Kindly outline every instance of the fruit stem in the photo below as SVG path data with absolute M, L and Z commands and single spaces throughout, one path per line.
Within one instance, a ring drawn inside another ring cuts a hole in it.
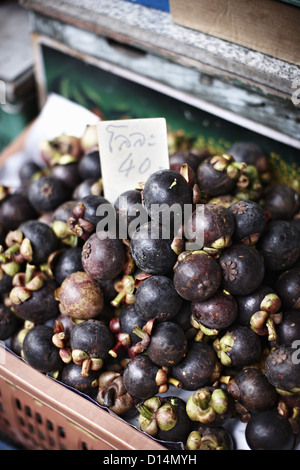
M 111 301 L 111 305 L 115 307 L 119 307 L 123 300 L 126 296 L 126 293 L 125 289 L 123 290 L 117 294 L 117 296 Z
M 211 395 L 206 389 L 199 389 L 194 395 L 194 403 L 203 411 L 208 409 L 210 403 Z
M 84 376 L 88 377 L 90 368 L 91 368 L 91 362 L 92 362 L 90 358 L 83 360 L 82 365 L 81 371 L 81 375 Z
M 147 333 L 141 329 L 137 324 L 133 329 L 132 332 L 136 334 L 140 339 L 144 338 Z
M 28 263 L 27 262 L 25 273 L 25 285 L 29 283 L 33 278 L 34 274 L 36 270 L 36 266 L 32 265 Z
M 21 246 L 17 243 L 15 243 L 15 244 L 11 246 L 6 250 L 4 254 L 6 259 L 6 260 L 11 259 L 12 255 L 19 251 L 20 247 Z
M 277 334 L 275 326 L 273 320 L 270 318 L 268 318 L 266 322 L 266 325 L 268 333 L 268 341 L 275 341 L 277 337 Z
M 140 414 L 145 418 L 149 420 L 151 420 L 153 416 L 153 411 L 148 407 L 142 403 L 137 405 L 137 408 Z
M 116 358 L 118 354 L 118 351 L 122 348 L 128 349 L 131 345 L 131 339 L 129 334 L 120 332 L 116 335 L 117 339 L 117 342 L 115 346 L 110 351 L 109 349 L 109 353 L 112 357 Z
M 178 380 L 172 377 L 168 377 L 167 382 L 172 385 L 173 385 L 177 388 L 182 388 L 182 382 L 181 382 Z

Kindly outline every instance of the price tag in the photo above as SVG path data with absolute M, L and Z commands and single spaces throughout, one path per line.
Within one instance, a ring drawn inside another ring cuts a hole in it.
M 162 118 L 146 118 L 142 119 L 137 119 L 110 121 L 101 121 L 97 124 L 100 159 L 103 184 L 104 197 L 113 204 L 120 194 L 131 189 L 135 189 L 138 184 L 146 181 L 149 176 L 157 170 L 169 168 L 169 160 L 166 119 Z

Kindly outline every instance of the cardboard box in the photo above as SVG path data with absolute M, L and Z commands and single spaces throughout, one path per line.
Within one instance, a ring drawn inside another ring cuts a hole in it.
M 296 6 L 275 0 L 230 0 L 212 0 L 208 2 L 204 0 L 170 0 L 170 8 L 172 19 L 180 25 L 200 31 L 207 34 L 221 38 L 248 48 L 294 64 L 300 65 L 300 9 Z

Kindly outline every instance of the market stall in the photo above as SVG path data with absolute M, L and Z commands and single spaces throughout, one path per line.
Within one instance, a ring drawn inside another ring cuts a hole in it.
M 6 140 L 0 155 L 3 198 L 0 207 L 0 220 L 2 225 L 1 260 L 3 309 L 18 318 L 14 332 L 1 338 L 3 356 L 0 362 L 0 417 L 3 433 L 26 449 L 182 451 L 204 449 L 297 449 L 299 418 L 299 363 L 297 353 L 300 242 L 299 227 L 300 141 L 299 2 L 263 1 L 254 6 L 213 1 L 208 9 L 203 1 L 137 2 L 121 0 L 60 1 L 23 0 L 16 6 L 15 23 L 29 21 L 31 53 L 22 71 L 26 99 L 34 94 L 36 101 L 17 134 Z M 150 204 L 177 204 L 178 213 L 171 215 L 178 223 L 172 234 L 144 247 L 134 229 L 120 237 L 122 226 L 118 225 L 107 255 L 101 254 L 99 230 L 112 230 L 111 219 L 94 218 L 96 207 L 114 208 L 119 218 L 122 208 L 117 197 L 127 192 L 133 197 L 142 228 L 155 219 Z M 59 363 L 44 365 L 42 349 L 31 358 L 29 341 L 38 329 Z M 80 328 L 103 328 L 88 340 L 97 344 L 97 354 L 86 351 L 74 334 Z M 64 277 L 57 266 L 70 249 L 77 253 Z M 41 289 L 52 284 L 51 300 L 34 302 Z M 202 241 L 195 249 L 194 224 L 199 216 Z M 13 195 L 25 199 L 11 210 L 2 208 Z M 121 330 L 121 316 L 130 311 L 131 331 Z M 267 422 L 271 435 L 257 440 L 257 430 Z M 108 383 L 101 382 L 102 373 L 110 373 L 109 393 L 103 398 Z M 117 397 L 128 410 L 112 408 Z M 293 373 L 283 380 L 285 363 Z M 221 434 L 212 434 L 212 424 L 221 428 Z M 71 376 L 71 366 L 79 372 L 79 377 Z M 7 2 L 1 3 L 0 10 L 7 13 Z M 253 403 L 248 394 L 254 386 Z M 9 275 L 9 288 L 3 285 Z M 34 241 L 36 232 L 43 238 Z

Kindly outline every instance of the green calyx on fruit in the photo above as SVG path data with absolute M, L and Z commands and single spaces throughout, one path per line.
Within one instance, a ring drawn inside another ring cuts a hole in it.
M 220 439 L 212 432 L 214 431 L 202 435 L 197 431 L 192 431 L 189 435 L 187 439 L 186 446 L 188 450 L 229 450 L 225 443 L 220 442 Z
M 202 423 L 210 423 L 214 421 L 216 414 L 222 414 L 226 412 L 228 408 L 228 402 L 226 394 L 221 388 L 217 388 L 211 392 L 207 387 L 203 387 L 194 392 L 194 394 L 189 397 L 186 407 L 186 411 L 188 415 L 192 421 L 198 421 Z
M 137 408 L 140 413 L 139 420 L 138 420 L 142 431 L 146 432 L 152 436 L 156 436 L 160 430 L 167 431 L 172 429 L 176 426 L 178 419 L 177 413 L 175 408 L 171 403 L 167 401 L 165 402 L 163 398 L 156 396 L 150 398 L 146 400 L 141 404 L 137 405 Z
M 52 228 L 56 236 L 61 240 L 63 244 L 68 246 L 73 247 L 77 246 L 78 242 L 78 238 L 69 227 L 67 223 L 59 220 L 55 220 L 52 224 Z
M 26 271 L 22 273 L 17 273 L 13 278 L 13 287 L 9 295 L 10 301 L 14 304 L 19 304 L 25 301 L 31 297 L 33 291 L 36 291 L 42 288 L 44 284 L 45 278 L 44 274 L 37 270 L 35 266 L 27 263 L 26 267 Z
M 234 339 L 231 334 L 227 332 L 222 338 L 216 338 L 213 343 L 214 348 L 220 360 L 223 365 L 228 366 L 231 364 L 231 360 L 229 355 L 228 354 L 231 350 L 234 344 Z
M 282 313 L 278 311 L 281 307 L 281 300 L 277 294 L 271 294 L 266 295 L 262 301 L 260 305 L 260 310 L 254 313 L 251 317 L 250 322 L 250 326 L 253 331 L 259 335 L 267 335 L 269 341 L 275 341 L 277 336 L 276 331 L 276 324 L 281 323 L 282 319 Z
M 127 274 L 122 277 L 121 280 L 116 281 L 114 285 L 115 289 L 118 293 L 115 298 L 111 302 L 112 306 L 117 308 L 124 304 L 127 305 L 133 305 L 134 301 L 135 281 L 132 275 Z
M 208 336 L 210 337 L 215 336 L 218 334 L 219 330 L 212 328 L 205 327 L 199 320 L 198 322 L 192 314 L 190 318 L 191 325 L 193 328 L 201 330 L 199 335 L 197 334 L 195 338 L 196 341 L 202 341 L 204 336 Z
M 232 156 L 227 154 L 224 154 L 221 156 L 218 155 L 211 158 L 210 162 L 215 170 L 218 171 L 223 172 L 227 171 L 226 172 L 230 178 L 237 180 L 242 172 L 246 169 L 247 165 L 245 163 L 241 162 L 235 162 Z
M 7 248 L 1 255 L 0 261 L 5 262 L 13 260 L 21 264 L 23 261 L 31 263 L 33 256 L 33 249 L 30 241 L 26 236 L 25 238 L 22 231 L 17 229 L 18 230 L 13 230 L 8 232 L 5 241 Z
M 89 374 L 89 370 L 93 370 L 97 371 L 101 369 L 103 366 L 103 359 L 101 358 L 90 357 L 85 351 L 77 349 L 74 349 L 71 354 L 72 355 L 72 359 L 75 364 L 80 365 L 82 366 L 81 373 L 81 375 L 86 376 L 90 375 Z

